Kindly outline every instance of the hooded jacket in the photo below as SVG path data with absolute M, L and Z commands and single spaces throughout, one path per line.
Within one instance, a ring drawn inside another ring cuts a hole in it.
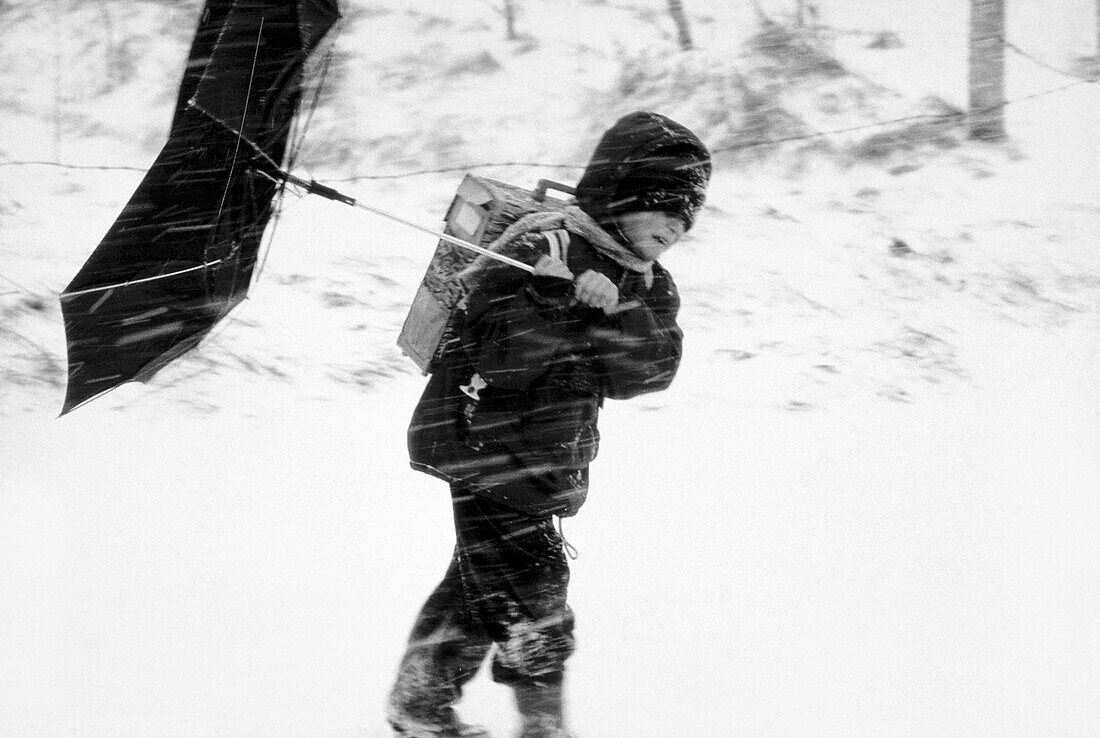
M 465 310 L 455 316 L 456 339 L 442 354 L 414 412 L 407 436 L 412 467 L 535 516 L 574 515 L 587 496 L 589 463 L 598 455 L 597 417 L 605 398 L 622 399 L 667 388 L 678 370 L 682 349 L 682 332 L 676 322 L 680 299 L 671 275 L 657 263 L 644 263 L 644 269 L 612 257 L 574 228 L 564 238 L 561 231 L 522 233 L 503 245 L 505 254 L 533 265 L 544 253 L 558 255 L 563 240 L 568 242 L 564 260 L 574 275 L 592 269 L 609 278 L 619 288 L 620 302 L 631 306 L 613 315 L 573 302 L 571 281 L 535 276 L 496 261 L 486 265 L 468 299 Z M 686 144 L 689 151 L 706 151 L 691 132 L 655 114 L 633 114 L 637 127 L 618 122 L 603 138 L 578 186 L 577 205 L 599 223 L 611 224 L 613 198 L 617 185 L 655 150 Z
M 602 136 L 585 171 L 576 188 L 576 204 L 606 230 L 615 234 L 614 216 L 632 209 L 647 209 L 632 201 L 633 191 L 628 185 L 634 175 L 650 168 L 674 165 L 677 171 L 676 189 L 681 196 L 667 208 L 677 211 L 690 229 L 703 202 L 712 167 L 709 151 L 699 138 L 684 126 L 658 113 L 640 111 L 623 116 Z

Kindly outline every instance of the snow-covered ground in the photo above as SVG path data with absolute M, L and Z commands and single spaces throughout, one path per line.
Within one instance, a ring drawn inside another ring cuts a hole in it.
M 965 144 L 959 131 L 908 130 L 891 141 L 869 130 L 722 155 L 703 220 L 666 261 L 681 287 L 688 353 L 672 390 L 606 407 L 590 502 L 564 529 L 577 549 L 571 596 L 578 618 L 578 651 L 570 665 L 569 707 L 579 738 L 695 736 L 1091 736 L 1100 734 L 1100 153 L 1095 133 L 1100 97 L 1095 83 L 1029 98 L 1074 81 L 1010 53 L 1007 145 Z M 4 3 L 5 42 L 0 51 L 0 161 L 54 161 L 134 170 L 63 169 L 43 164 L 0 167 L 0 736 L 383 736 L 382 705 L 414 614 L 444 568 L 453 542 L 443 486 L 407 469 L 403 431 L 424 380 L 393 344 L 433 244 L 415 231 L 327 201 L 289 196 L 251 297 L 207 342 L 144 385 L 126 386 L 58 420 L 64 384 L 64 339 L 56 297 L 111 223 L 162 143 L 198 2 Z M 341 58 L 303 148 L 300 171 L 427 226 L 437 224 L 463 172 L 347 181 L 351 178 L 487 162 L 582 163 L 602 128 L 632 106 L 663 109 L 728 149 L 747 126 L 745 88 L 773 105 L 765 135 L 842 129 L 965 105 L 965 2 L 820 0 L 820 38 L 843 74 L 776 68 L 750 39 L 758 27 L 751 4 L 686 2 L 700 50 L 682 56 L 660 0 L 518 0 L 521 41 L 504 42 L 503 20 L 489 3 L 355 2 L 336 45 Z M 1092 0 L 1012 0 L 1008 38 L 1051 66 L 1071 71 L 1096 48 Z M 464 714 L 506 736 L 515 726 L 507 694 L 482 676 L 469 691 Z M 518 183 L 577 177 L 579 169 L 512 166 L 477 170 Z M 795 3 L 772 0 L 761 6 L 782 22 Z M 867 48 L 884 31 L 901 39 L 900 49 Z

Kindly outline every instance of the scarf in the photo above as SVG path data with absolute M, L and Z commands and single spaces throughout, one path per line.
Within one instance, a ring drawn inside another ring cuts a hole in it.
M 560 211 L 535 212 L 524 216 L 507 227 L 501 235 L 486 247 L 491 251 L 500 253 L 515 239 L 528 233 L 562 228 L 586 239 L 599 252 L 626 269 L 643 275 L 647 288 L 651 287 L 653 282 L 652 262 L 642 259 L 612 237 L 590 216 L 577 206 L 571 205 Z M 466 280 L 484 268 L 492 258 L 481 254 L 456 276 Z

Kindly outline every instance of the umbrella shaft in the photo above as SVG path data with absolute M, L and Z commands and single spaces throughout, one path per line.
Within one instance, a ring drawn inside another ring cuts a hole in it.
M 428 228 L 383 210 L 357 201 L 351 204 L 357 207 L 387 218 L 434 236 L 456 246 L 484 255 L 488 257 L 531 273 L 534 271 L 533 267 L 523 262 L 466 241 L 445 233 Z
M 277 174 L 289 183 L 302 187 L 308 192 L 376 214 L 433 236 L 454 245 L 478 253 L 533 274 L 534 268 L 528 264 L 448 234 L 428 228 L 389 212 L 361 202 L 332 188 L 312 180 L 307 181 L 281 170 Z

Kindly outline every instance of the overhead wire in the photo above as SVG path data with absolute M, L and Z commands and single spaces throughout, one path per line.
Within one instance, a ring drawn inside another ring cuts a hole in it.
M 910 115 L 853 126 L 773 138 L 759 139 L 713 148 L 712 153 L 727 153 L 828 137 L 849 133 L 882 128 L 918 121 L 963 121 L 969 117 L 986 113 L 1022 102 L 1061 92 L 1083 84 L 1095 84 L 1097 79 L 1072 73 L 1045 62 L 1004 38 L 1000 40 L 1005 47 L 1036 64 L 1073 80 L 1066 84 L 1002 101 L 996 104 L 973 110 Z M 458 165 L 384 173 L 355 175 L 327 180 L 331 182 L 381 181 L 496 168 L 526 168 L 580 170 L 585 169 L 585 164 L 511 160 L 507 161 L 474 162 Z M 58 162 L 9 160 L 0 162 L 0 167 L 11 166 L 40 165 L 79 170 L 107 170 L 146 171 L 139 167 L 104 165 L 71 165 Z M 309 113 L 310 119 L 317 105 L 318 92 Z M 329 59 L 323 69 L 327 75 Z
M 761 139 L 712 148 L 712 153 L 729 153 L 748 149 L 780 145 L 793 142 L 823 138 L 847 133 L 884 128 L 917 121 L 962 121 L 971 116 L 988 112 L 1020 102 L 1060 92 L 1075 86 L 1095 81 L 1090 79 L 1080 78 L 1073 82 L 970 111 L 957 111 L 911 115 L 854 126 L 774 138 Z M 354 176 L 329 180 L 333 182 L 344 182 L 400 179 L 426 175 L 441 174 L 490 168 L 525 167 L 548 169 L 584 169 L 585 164 L 567 164 L 540 162 L 505 161 L 470 163 L 464 165 L 414 170 L 402 172 Z
M 1049 63 L 1026 51 L 1010 41 L 1004 38 L 1000 38 L 1002 45 L 1018 55 L 1047 70 L 1069 78 L 1080 80 L 1087 83 L 1098 83 L 1097 77 L 1084 76 L 1061 68 Z

